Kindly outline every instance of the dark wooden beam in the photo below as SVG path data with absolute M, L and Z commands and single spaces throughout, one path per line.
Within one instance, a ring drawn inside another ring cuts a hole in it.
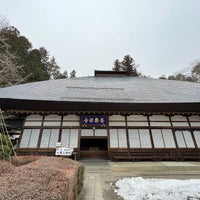
M 196 113 L 200 113 L 200 103 L 106 103 L 96 102 L 98 103 L 92 102 L 74 102 L 52 101 L 26 100 L 8 99 L 0 99 L 0 105 L 3 110 L 17 110 L 23 112 L 38 112 L 38 111 L 46 113 L 59 113 L 57 112 L 64 113 L 79 113 L 77 112 L 86 113 L 102 113 L 116 114 L 127 113 L 132 114 L 136 113 L 138 114 L 142 113 L 146 115 L 150 115 L 153 113 L 160 114 L 158 113 L 175 114 L 179 113 L 181 114 Z

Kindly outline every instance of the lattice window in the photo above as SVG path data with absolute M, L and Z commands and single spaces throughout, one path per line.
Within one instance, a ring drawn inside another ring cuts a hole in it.
M 200 127 L 200 116 L 196 115 L 192 115 L 194 116 L 189 116 L 190 125 L 193 127 Z
M 154 146 L 156 148 L 174 148 L 176 147 L 172 132 L 172 130 L 170 129 L 152 129 L 152 134 Z
M 137 129 L 130 129 L 128 130 L 129 136 L 130 149 L 131 148 L 141 148 L 140 138 L 139 134 L 139 130 Z
M 200 147 L 200 131 L 195 131 L 193 132 L 194 134 L 194 138 L 195 136 L 196 143 L 199 149 Z
M 149 130 L 145 129 L 139 129 L 140 138 L 141 142 L 141 148 L 152 148 L 151 140 L 150 137 Z
M 43 116 L 39 115 L 29 115 L 28 117 L 27 115 L 24 125 L 24 127 L 35 127 L 43 125 L 42 124 Z
M 176 145 L 174 139 L 173 134 L 171 129 L 162 129 L 162 131 L 161 129 L 162 133 L 165 145 L 166 148 L 176 148 Z
M 127 143 L 126 130 L 124 129 L 110 129 L 110 147 L 113 148 L 127 148 Z
M 139 126 L 146 127 L 150 126 L 148 124 L 147 117 L 142 115 L 129 115 L 131 116 L 127 116 L 127 125 L 130 126 Z
M 45 115 L 43 126 L 54 127 L 62 125 L 61 124 L 61 116 L 57 115 L 47 115 L 46 117 Z
M 43 148 L 55 148 L 56 146 L 57 141 L 58 143 L 59 133 L 59 129 L 43 129 L 41 141 L 40 147 Z
M 24 129 L 22 135 L 22 136 L 20 144 L 20 148 L 37 148 L 38 139 L 39 137 L 40 129 Z
M 185 116 L 180 115 L 176 115 L 171 117 L 172 125 L 175 127 L 184 127 L 182 126 L 187 127 L 189 126 L 187 119 L 187 117 Z
M 107 136 L 107 129 L 95 129 L 95 136 Z
M 171 125 L 170 121 L 168 116 L 162 115 L 153 115 L 149 117 L 150 122 L 150 126 L 155 127 L 157 126 L 160 127 L 158 126 L 163 127 L 170 127 Z
M 80 117 L 76 115 L 65 115 L 67 116 L 63 116 L 63 122 L 62 126 L 64 127 L 75 126 L 79 126 L 80 124 Z
M 188 131 L 176 131 L 175 133 L 179 149 L 180 148 L 194 148 L 195 146 L 193 142 L 193 140 L 190 132 Z
M 151 140 L 150 138 L 150 134 L 148 129 L 128 129 L 129 139 L 130 148 L 152 148 Z
M 113 115 L 109 117 L 109 126 L 125 126 L 126 125 L 125 121 L 125 117 L 120 115 Z

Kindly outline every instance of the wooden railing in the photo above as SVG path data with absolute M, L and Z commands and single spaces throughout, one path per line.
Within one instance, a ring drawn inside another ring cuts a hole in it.
M 110 156 L 110 160 L 117 161 L 123 160 L 136 161 L 142 161 L 146 160 L 153 161 L 184 161 L 188 160 L 195 161 L 200 161 L 200 150 L 198 149 L 193 148 L 189 149 L 136 149 L 124 150 L 114 149 L 110 150 L 109 154 Z

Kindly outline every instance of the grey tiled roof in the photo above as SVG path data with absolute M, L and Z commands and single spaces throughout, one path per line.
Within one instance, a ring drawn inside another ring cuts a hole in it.
M 0 97 L 1 98 L 36 100 L 59 101 L 74 102 L 72 101 L 84 102 L 127 103 L 182 103 L 186 102 L 191 103 L 195 103 L 200 102 L 200 84 L 180 81 L 174 81 L 159 79 L 155 79 L 139 77 L 84 77 L 80 78 L 66 79 L 51 80 L 18 85 L 0 89 Z

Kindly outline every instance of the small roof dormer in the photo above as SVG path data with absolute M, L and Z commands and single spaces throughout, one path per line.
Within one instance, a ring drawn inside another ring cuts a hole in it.
M 124 71 L 114 71 L 100 70 L 95 70 L 94 72 L 94 76 L 97 77 L 116 77 L 127 76 L 127 73 Z

